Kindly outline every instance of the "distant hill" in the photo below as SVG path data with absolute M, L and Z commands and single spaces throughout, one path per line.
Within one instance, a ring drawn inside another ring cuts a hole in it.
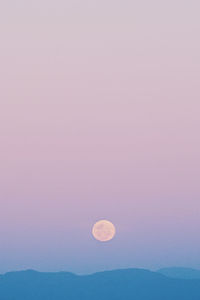
M 157 271 L 159 272 L 159 273 L 172 278 L 187 279 L 200 279 L 200 270 L 195 270 L 197 269 L 188 268 L 175 267 L 171 268 L 163 268 Z
M 79 276 L 69 273 L 62 272 L 60 273 L 42 273 L 34 271 L 11 272 L 0 276 L 0 299 L 3 300 L 200 300 L 200 280 L 187 280 L 170 278 L 158 273 L 140 269 L 128 269 L 126 270 L 119 270 L 103 272 L 85 276 Z

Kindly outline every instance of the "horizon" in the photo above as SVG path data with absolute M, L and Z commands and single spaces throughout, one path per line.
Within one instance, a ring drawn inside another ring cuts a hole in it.
M 97 271 L 96 271 L 89 273 L 76 273 L 68 270 L 54 271 L 42 271 L 35 269 L 27 269 L 11 270 L 4 273 L 0 273 L 0 275 L 5 275 L 9 273 L 31 272 L 42 273 L 63 273 L 67 273 L 78 276 L 85 276 L 92 275 L 100 273 L 111 272 L 119 271 L 134 270 L 141 270 L 148 271 L 154 273 L 159 273 L 159 271 L 164 270 L 171 270 L 175 269 L 182 270 L 186 270 L 191 271 L 189 270 L 195 271 L 199 271 L 200 273 L 200 269 L 196 268 L 180 266 L 173 266 L 169 267 L 164 267 L 157 269 L 151 269 L 135 267 L 123 268 L 112 269 L 108 269 Z M 161 273 L 160 273 L 160 274 L 164 275 Z
M 3 299 L 24 300 L 28 299 L 33 300 L 42 300 L 46 299 L 59 300 L 69 299 L 78 300 L 98 300 L 102 299 L 107 300 L 122 299 L 133 300 L 131 299 L 143 300 L 151 299 L 158 300 L 162 299 L 171 300 L 198 300 L 200 292 L 200 271 L 196 271 L 192 269 L 182 270 L 167 269 L 154 272 L 142 269 L 125 269 L 123 270 L 115 270 L 80 276 L 69 272 L 49 273 L 45 273 L 37 272 L 32 270 L 19 272 L 9 273 L 0 276 L 0 294 Z

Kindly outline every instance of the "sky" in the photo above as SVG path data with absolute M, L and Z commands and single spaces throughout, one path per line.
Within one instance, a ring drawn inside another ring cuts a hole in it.
M 200 190 L 199 186 L 200 170 L 200 140 L 199 136 L 200 120 L 200 91 L 199 87 L 200 69 L 200 43 L 199 39 L 200 21 L 199 16 L 200 2 L 196 0 L 143 1 L 49 0 L 7 0 L 0 3 L 0 66 L 0 142 L 0 274 L 11 270 L 32 269 L 43 271 L 71 271 L 81 274 L 110 269 L 134 267 L 154 269 L 170 266 L 180 266 L 200 268 L 199 254 L 200 250 Z M 99 243 L 91 235 L 92 225 L 100 219 L 108 219 L 115 224 L 117 233 L 114 239 L 107 243 Z

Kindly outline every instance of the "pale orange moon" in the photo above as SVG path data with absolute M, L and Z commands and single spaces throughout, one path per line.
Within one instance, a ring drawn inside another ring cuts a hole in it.
M 116 233 L 116 231 L 115 226 L 109 221 L 105 220 L 101 220 L 94 224 L 92 231 L 92 233 L 95 239 L 102 242 L 106 242 L 110 240 L 112 240 Z

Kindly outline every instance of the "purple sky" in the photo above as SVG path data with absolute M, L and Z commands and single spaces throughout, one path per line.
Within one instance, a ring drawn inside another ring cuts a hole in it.
M 45 271 L 66 270 L 82 273 L 122 267 L 142 267 L 155 269 L 166 266 L 190 266 L 200 268 L 200 189 L 199 185 L 200 171 L 200 91 L 199 87 L 200 69 L 200 43 L 199 39 L 200 23 L 199 15 L 200 1 L 164 1 L 64 0 L 7 1 L 0 3 L 0 67 L 0 141 L 0 272 L 16 269 L 32 268 Z M 100 218 L 110 219 L 115 225 L 117 230 L 116 238 L 110 243 L 102 244 L 94 240 L 91 235 L 91 226 Z

